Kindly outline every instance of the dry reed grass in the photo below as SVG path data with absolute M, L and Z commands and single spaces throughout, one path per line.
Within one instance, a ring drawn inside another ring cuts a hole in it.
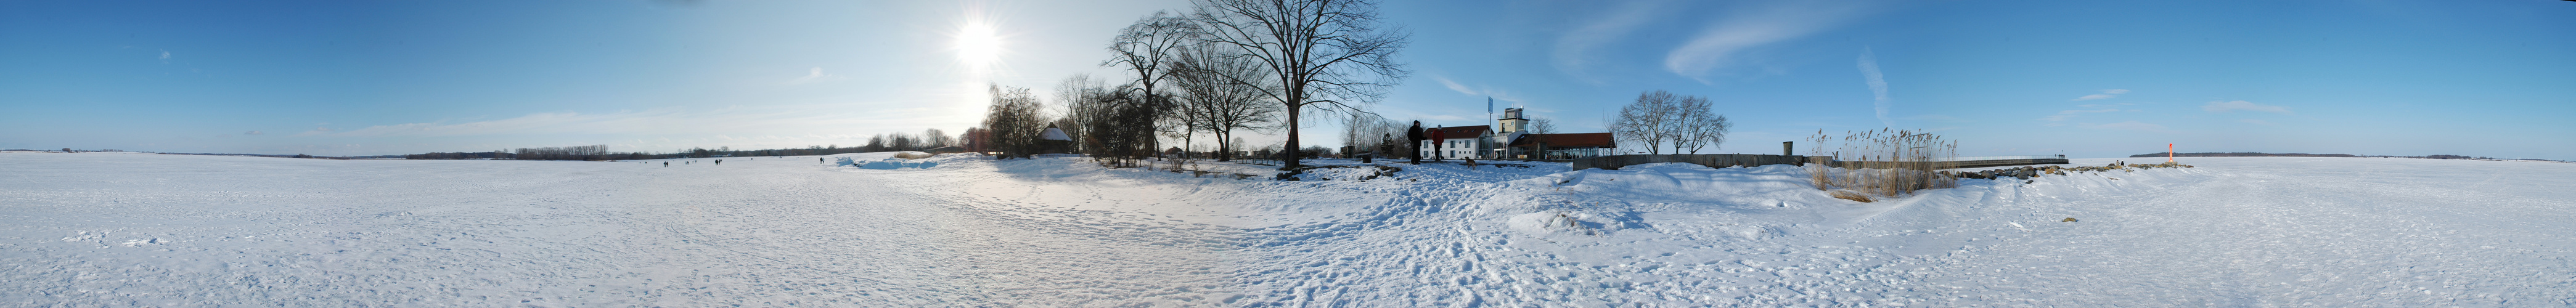
M 1848 191 L 1832 191 L 1828 194 L 1835 198 L 1848 200 L 1866 203 L 1875 201 L 1866 196 Z
M 1919 190 L 1956 187 L 1956 179 L 1937 170 L 1955 168 L 1957 163 L 1948 159 L 1955 156 L 1956 143 L 1932 134 L 1903 130 L 1882 129 L 1874 131 L 1848 132 L 1838 139 L 1820 130 L 1810 138 L 1812 154 L 1828 154 L 1815 157 L 1809 165 L 1812 183 L 1820 190 L 1847 192 L 1854 196 L 1873 196 L 1896 197 L 1907 195 Z M 1826 144 L 1836 144 L 1835 151 L 1827 152 Z M 1853 199 L 1837 194 L 1836 198 Z M 1862 197 L 1860 202 L 1871 202 Z

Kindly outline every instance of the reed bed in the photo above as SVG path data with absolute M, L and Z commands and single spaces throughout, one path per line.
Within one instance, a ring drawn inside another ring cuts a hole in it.
M 1810 138 L 1811 154 L 1808 166 L 1813 184 L 1819 190 L 1842 192 L 1867 196 L 1897 197 L 1909 195 L 1918 190 L 1956 187 L 1956 179 L 1936 171 L 1956 167 L 1957 163 L 1948 158 L 1955 157 L 1956 143 L 1932 134 L 1907 130 L 1882 129 L 1873 131 L 1847 132 L 1838 138 L 1821 130 Z M 1859 201 L 1871 198 L 1844 198 Z

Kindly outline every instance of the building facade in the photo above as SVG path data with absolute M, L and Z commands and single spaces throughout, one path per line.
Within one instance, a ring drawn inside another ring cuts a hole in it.
M 1571 133 L 1537 134 L 1529 131 L 1530 120 L 1525 117 L 1523 108 L 1506 108 L 1493 125 L 1430 128 L 1426 130 L 1426 139 L 1417 147 L 1424 158 L 1443 159 L 1568 159 L 1610 155 L 1616 152 L 1615 137 L 1608 133 Z M 1430 138 L 1436 130 L 1440 138 Z
M 1491 136 L 1489 125 L 1427 128 L 1423 142 L 1416 147 L 1425 159 L 1465 159 L 1469 158 L 1488 159 L 1482 155 L 1496 148 Z

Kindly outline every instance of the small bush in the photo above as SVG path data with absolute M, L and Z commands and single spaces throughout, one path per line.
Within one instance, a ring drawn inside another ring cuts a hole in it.
M 1828 194 L 1835 198 L 1848 200 L 1865 203 L 1874 202 L 1868 196 L 1848 191 L 1832 191 Z

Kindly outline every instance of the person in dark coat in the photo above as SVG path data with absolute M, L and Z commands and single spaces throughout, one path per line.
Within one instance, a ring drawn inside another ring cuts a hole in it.
M 1419 121 L 1413 121 L 1412 126 L 1408 129 L 1408 133 L 1407 137 L 1411 145 L 1419 146 L 1421 142 L 1425 138 L 1424 131 Z M 1410 163 L 1418 165 L 1421 160 L 1421 153 L 1418 151 L 1410 151 L 1407 153 L 1410 158 Z

